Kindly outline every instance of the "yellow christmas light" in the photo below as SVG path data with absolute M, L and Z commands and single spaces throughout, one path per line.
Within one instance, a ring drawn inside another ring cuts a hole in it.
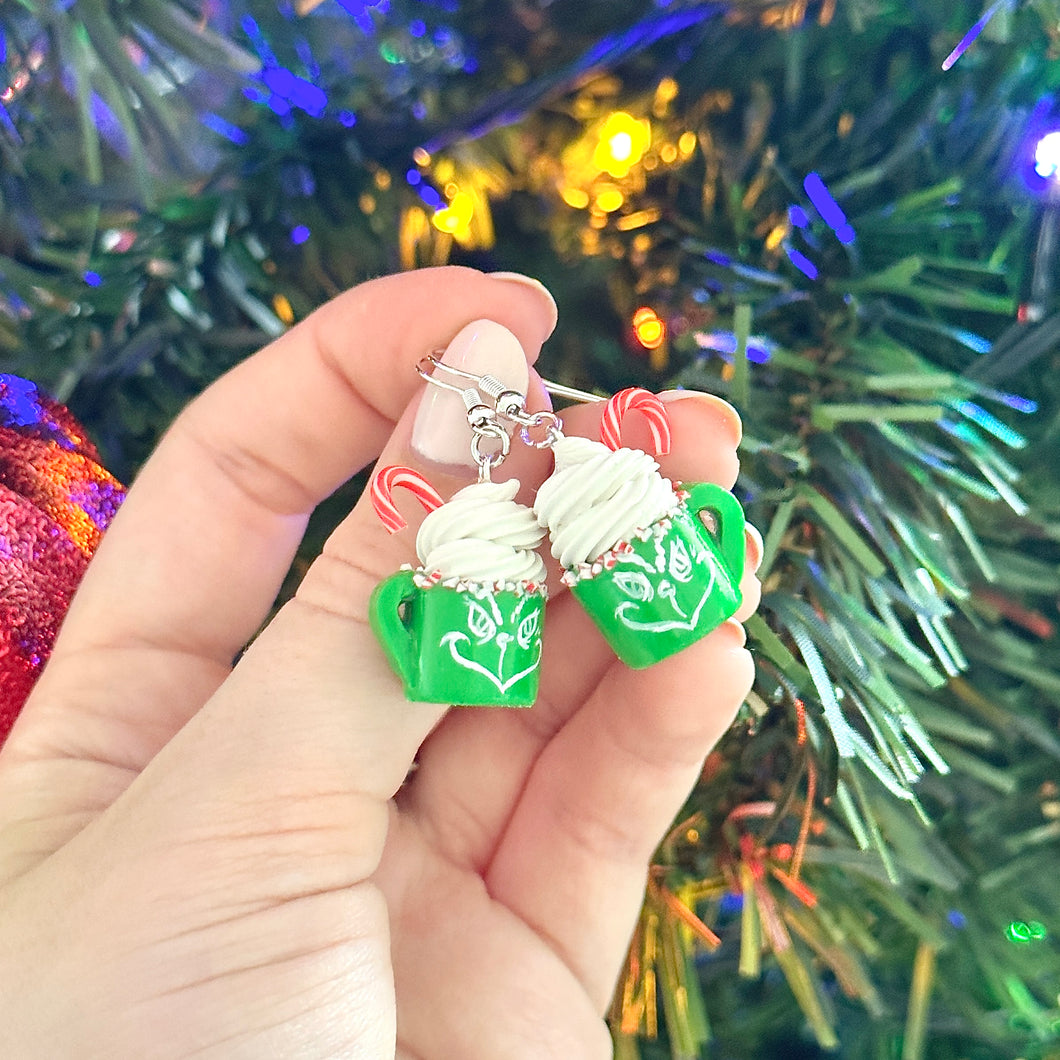
M 431 219 L 432 223 L 438 230 L 451 235 L 458 236 L 467 235 L 474 212 L 474 201 L 468 193 L 457 190 L 452 196 L 448 206 L 436 210 Z
M 295 320 L 295 316 L 293 308 L 288 298 L 281 293 L 276 293 L 273 298 L 273 309 L 277 316 L 285 325 L 289 326 L 293 324 Z
M 570 206 L 575 209 L 582 209 L 588 206 L 590 201 L 590 197 L 588 193 L 582 189 L 567 186 L 562 188 L 560 194 L 564 201 Z
M 678 95 L 679 88 L 676 80 L 671 77 L 666 77 L 657 85 L 653 106 L 653 111 L 658 118 L 664 116 L 669 105 Z
M 617 111 L 608 116 L 600 129 L 598 142 L 593 154 L 593 163 L 599 171 L 606 172 L 615 178 L 623 178 L 641 160 L 651 144 L 651 125 L 647 119 L 638 119 L 624 111 Z
M 604 213 L 610 213 L 616 211 L 624 204 L 625 197 L 621 189 L 613 185 L 606 185 L 598 193 L 595 200 L 595 207 Z

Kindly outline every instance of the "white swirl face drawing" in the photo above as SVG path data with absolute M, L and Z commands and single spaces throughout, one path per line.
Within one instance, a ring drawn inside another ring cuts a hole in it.
M 615 619 L 631 630 L 648 633 L 661 633 L 676 630 L 692 630 L 697 626 L 702 610 L 716 583 L 717 573 L 709 552 L 703 545 L 691 552 L 683 538 L 664 538 L 655 543 L 654 563 L 634 553 L 621 556 L 612 572 L 613 582 L 628 599 L 619 604 L 615 611 Z
M 519 595 L 509 613 L 503 613 L 497 596 L 490 591 L 475 598 L 469 593 L 465 598 L 467 607 L 466 631 L 450 631 L 441 638 L 441 645 L 448 646 L 451 657 L 456 664 L 487 679 L 504 695 L 510 688 L 537 668 L 542 650 L 539 635 L 543 604 L 542 598 L 533 592 Z

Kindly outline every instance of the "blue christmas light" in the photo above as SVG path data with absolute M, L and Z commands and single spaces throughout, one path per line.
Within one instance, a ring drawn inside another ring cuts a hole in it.
M 286 67 L 269 65 L 260 73 L 261 81 L 278 96 L 314 117 L 321 115 L 327 104 L 327 97 L 323 90 L 309 81 L 296 75 Z
M 338 0 L 339 4 L 351 17 L 360 30 L 367 36 L 374 34 L 375 26 L 371 16 L 372 10 L 384 16 L 390 9 L 389 0 Z
M 789 221 L 792 225 L 799 228 L 807 228 L 809 225 L 809 216 L 804 208 L 796 204 L 789 205 L 788 214 Z
M 347 110 L 343 110 L 338 113 L 338 118 L 341 124 L 347 128 L 352 128 L 357 122 L 357 117 L 354 112 Z
M 846 216 L 833 197 L 819 174 L 811 171 L 804 180 L 804 189 L 815 207 L 829 226 L 835 229 L 846 223 Z
M 952 67 L 983 31 L 990 20 L 1004 7 L 1013 7 L 1013 0 L 997 0 L 994 4 L 984 13 L 970 29 L 942 63 L 942 70 L 949 71 Z
M 428 184 L 422 184 L 419 191 L 421 199 L 429 206 L 436 209 L 443 205 L 443 201 L 440 195 L 435 188 Z
M 818 277 L 818 270 L 815 264 L 807 257 L 795 248 L 785 244 L 784 248 L 787 255 L 792 264 L 807 276 L 809 279 L 814 280 Z
M 82 275 L 83 281 L 89 286 L 94 288 L 98 287 L 103 283 L 102 278 L 99 273 L 91 270 L 87 270 Z
M 422 176 L 418 170 L 414 168 L 410 168 L 405 175 L 407 183 L 414 188 L 422 183 Z
M 200 119 L 203 125 L 234 143 L 238 145 L 245 145 L 249 140 L 249 136 L 245 131 L 215 113 L 206 112 L 201 115 Z
M 836 201 L 818 173 L 812 172 L 804 179 L 804 189 L 820 215 L 833 231 L 841 244 L 848 245 L 855 241 L 856 235 L 853 228 L 849 223 L 843 210 Z
M 310 237 L 311 233 L 310 229 L 305 224 L 300 224 L 292 228 L 290 234 L 291 241 L 296 245 L 304 244 Z
M 1051 131 L 1040 138 L 1035 148 L 1034 161 L 1034 171 L 1040 178 L 1056 180 L 1060 175 L 1060 131 Z
M 697 332 L 694 337 L 701 348 L 717 352 L 726 362 L 731 362 L 738 348 L 738 338 L 733 331 L 720 330 L 711 332 Z M 767 337 L 758 335 L 748 335 L 745 350 L 747 360 L 753 363 L 763 363 L 769 360 L 777 345 Z
M 719 909 L 721 913 L 731 916 L 738 914 L 742 911 L 744 900 L 743 894 L 738 892 L 726 892 L 721 898 L 719 902 Z
M 991 341 L 985 337 L 966 329 L 958 328 L 946 329 L 959 342 L 967 348 L 977 353 L 982 354 L 988 353 L 992 346 Z
M 244 15 L 240 22 L 241 27 L 262 60 L 264 64 L 278 65 L 277 59 L 256 20 L 251 15 Z
M 1005 404 L 1007 407 L 1024 414 L 1032 414 L 1038 412 L 1038 402 L 1025 397 L 996 390 L 991 388 L 981 386 L 977 388 L 982 395 Z

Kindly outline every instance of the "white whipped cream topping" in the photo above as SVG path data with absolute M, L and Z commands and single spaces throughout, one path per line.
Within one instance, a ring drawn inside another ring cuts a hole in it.
M 534 508 L 539 523 L 548 529 L 552 539 L 552 554 L 566 569 L 590 562 L 623 541 L 628 541 L 638 529 L 646 528 L 673 510 L 677 500 L 672 483 L 660 475 L 656 461 L 644 451 L 623 448 L 613 451 L 601 443 L 579 437 L 564 437 L 553 445 L 555 470 L 539 489 Z
M 416 550 L 423 569 L 428 572 L 440 571 L 443 578 L 489 583 L 544 582 L 546 577 L 544 562 L 534 550 L 543 541 L 544 531 L 537 524 L 532 510 L 514 500 L 521 484 L 513 479 L 502 483 L 484 482 L 475 483 L 459 491 L 445 504 L 428 514 L 417 535 Z

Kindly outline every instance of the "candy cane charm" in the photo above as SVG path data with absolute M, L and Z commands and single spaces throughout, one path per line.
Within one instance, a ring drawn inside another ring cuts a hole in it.
M 382 469 L 373 477 L 370 492 L 373 508 L 388 532 L 392 534 L 407 527 L 407 522 L 397 508 L 393 498 L 393 491 L 399 487 L 406 489 L 418 500 L 427 512 L 431 512 L 442 506 L 443 500 L 436 490 L 421 474 L 407 467 L 396 465 L 391 465 Z
M 600 428 L 600 439 L 612 451 L 621 447 L 621 431 L 624 418 L 627 413 L 634 410 L 642 413 L 647 420 L 656 456 L 669 454 L 671 446 L 671 431 L 669 419 L 664 405 L 657 396 L 642 388 L 627 388 L 617 393 L 607 402 Z

